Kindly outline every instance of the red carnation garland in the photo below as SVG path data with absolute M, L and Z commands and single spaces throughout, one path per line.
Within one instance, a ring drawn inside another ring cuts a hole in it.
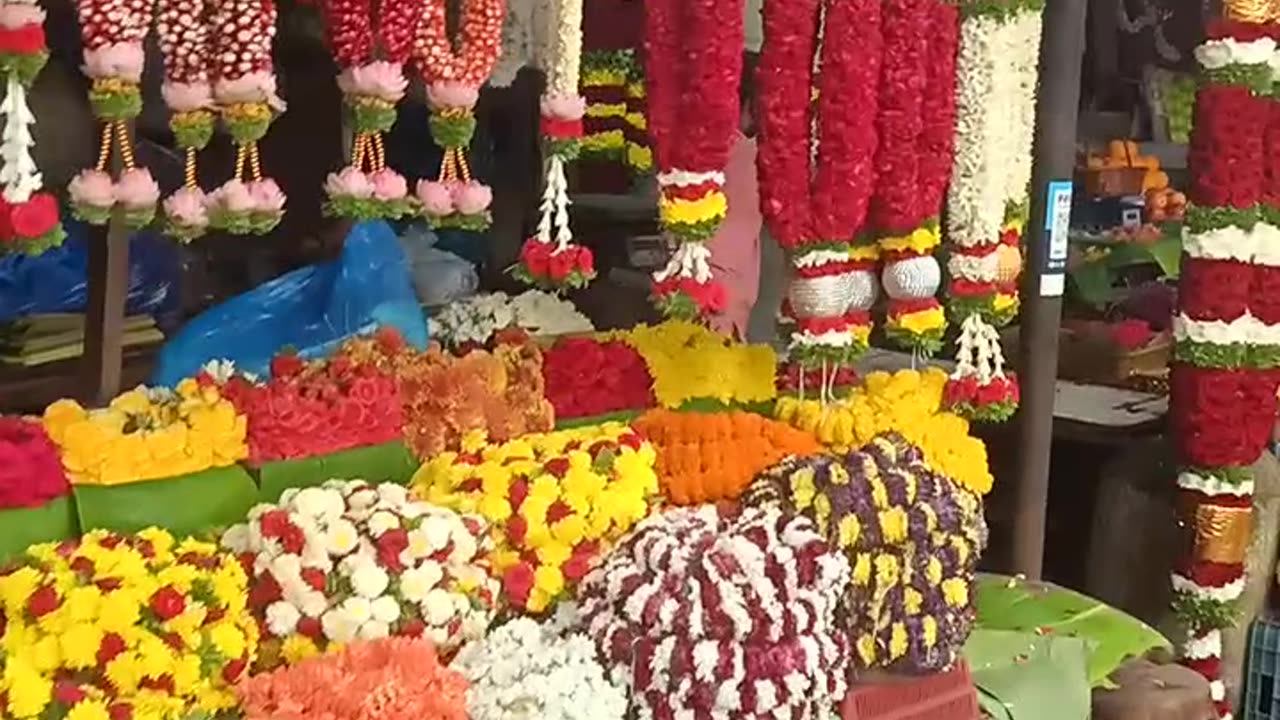
M 600 342 L 587 338 L 561 339 L 544 353 L 542 370 L 546 385 L 545 394 L 554 407 L 557 420 L 592 417 L 630 410 L 642 410 L 656 405 L 652 390 L 653 379 L 643 358 L 632 347 L 621 341 Z
M 70 489 L 58 450 L 40 422 L 14 417 L 0 417 L 0 510 L 38 507 L 54 499 L 67 495 Z

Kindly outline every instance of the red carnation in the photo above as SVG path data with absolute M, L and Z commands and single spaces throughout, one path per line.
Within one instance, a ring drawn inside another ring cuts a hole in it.
M 530 274 L 536 277 L 543 277 L 548 274 L 551 254 L 551 245 L 540 241 L 535 238 L 530 238 L 522 247 L 520 259 Z
M 10 223 L 14 234 L 20 238 L 29 240 L 39 238 L 54 229 L 59 222 L 57 201 L 49 193 L 37 193 L 25 202 L 10 206 Z
M 295 353 L 283 353 L 272 358 L 270 365 L 270 373 L 273 378 L 287 378 L 292 377 L 300 373 L 305 367 L 305 362 Z
M 150 598 L 149 607 L 162 622 L 180 616 L 186 609 L 186 597 L 171 585 L 166 585 L 155 592 Z
M 303 568 L 300 572 L 300 577 L 308 586 L 317 591 L 325 591 L 327 579 L 325 573 L 319 568 Z
M 69 494 L 69 484 L 57 449 L 40 423 L 16 417 L 0 417 L 0 509 L 42 506 L 52 499 Z

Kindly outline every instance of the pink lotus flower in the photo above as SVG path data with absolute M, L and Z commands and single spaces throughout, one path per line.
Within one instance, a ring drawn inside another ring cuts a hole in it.
M 206 82 L 189 83 L 167 82 L 161 86 L 162 96 L 167 106 L 175 112 L 189 112 L 209 108 L 213 105 L 212 86 Z
M 344 94 L 374 97 L 393 104 L 399 102 L 406 93 L 408 82 L 400 65 L 386 61 L 376 61 L 346 70 L 338 76 L 338 85 Z
M 375 190 L 374 185 L 365 173 L 354 167 L 349 166 L 336 173 L 331 173 L 326 177 L 325 188 L 326 192 L 332 197 L 349 197 L 359 199 L 366 199 L 372 197 Z
M 220 80 L 214 85 L 213 95 L 221 104 L 252 103 L 266 103 L 278 112 L 284 112 L 285 102 L 277 95 L 277 82 L 274 74 L 264 71 L 258 71 L 233 80 Z
M 382 201 L 395 201 L 404 199 L 408 193 L 408 186 L 404 177 L 390 169 L 382 169 L 370 175 L 369 178 L 372 183 L 374 197 Z
M 228 212 L 235 213 L 243 213 L 252 211 L 255 207 L 253 198 L 247 185 L 237 178 L 228 181 L 214 191 L 209 198 L 210 205 L 219 207 Z
M 421 202 L 425 211 L 428 215 L 439 216 L 449 215 L 454 209 L 453 195 L 448 185 L 433 180 L 420 180 L 416 188 L 416 195 Z
M 553 95 L 545 98 L 541 101 L 541 114 L 546 117 L 558 120 L 569 121 L 580 120 L 586 113 L 586 102 L 584 98 L 578 95 Z
M 128 209 L 140 209 L 152 206 L 158 201 L 160 194 L 160 188 L 146 168 L 135 168 L 123 172 L 115 186 L 115 197 L 122 206 Z
M 253 211 L 261 213 L 282 213 L 286 203 L 286 196 L 275 180 L 268 178 L 248 183 L 248 189 L 253 202 Z
M 115 202 L 115 188 L 111 177 L 105 172 L 94 169 L 84 169 L 71 180 L 67 190 L 74 204 L 98 208 L 111 208 Z
M 46 16 L 44 11 L 38 6 L 34 4 L 15 3 L 0 4 L 0 27 L 9 30 L 15 30 L 30 25 L 43 25 Z
M 166 216 L 177 225 L 193 228 L 203 228 L 210 224 L 206 205 L 207 199 L 204 193 L 199 188 L 182 187 L 164 201 L 163 206 Z
M 453 81 L 446 81 L 432 84 L 427 87 L 428 102 L 433 108 L 444 109 L 472 109 L 478 101 L 479 91 L 476 87 Z
M 475 215 L 483 212 L 488 209 L 492 201 L 492 191 L 488 186 L 471 180 L 471 182 L 459 183 L 452 187 L 453 203 L 459 212 L 465 215 Z
M 92 79 L 118 78 L 135 83 L 140 83 L 145 57 L 141 42 L 107 44 L 93 50 L 85 49 L 83 71 Z

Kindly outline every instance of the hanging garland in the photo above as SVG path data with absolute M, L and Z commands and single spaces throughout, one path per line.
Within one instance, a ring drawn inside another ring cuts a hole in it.
M 880 2 L 871 0 L 771 0 L 763 5 L 764 42 L 758 77 L 761 104 L 759 166 L 763 215 L 774 238 L 788 251 L 794 269 L 784 310 L 797 322 L 789 344 L 792 356 L 807 367 L 848 364 L 865 351 L 871 327 L 870 309 L 877 295 L 877 283 L 873 271 L 878 248 L 863 239 L 875 179 L 873 161 L 877 140 L 875 122 L 881 59 Z M 816 112 L 818 141 L 811 135 L 811 109 Z M 815 79 L 815 56 L 819 55 L 821 71 Z M 819 34 L 837 40 L 820 44 Z M 816 108 L 811 94 L 817 88 Z M 856 36 L 857 43 L 842 40 Z
M 327 215 L 362 220 L 403 218 L 416 212 L 415 202 L 410 196 L 405 178 L 386 165 L 384 134 L 390 130 L 396 119 L 396 105 L 404 97 L 408 84 L 402 67 L 411 54 L 417 24 L 421 18 L 421 0 L 379 1 L 376 9 L 377 31 L 374 27 L 375 9 L 372 0 L 330 0 L 325 6 L 329 41 L 340 69 L 338 81 L 354 132 L 349 165 L 338 172 L 330 174 L 325 182 Z
M 540 219 L 536 234 L 524 243 L 515 273 L 525 283 L 553 290 L 584 287 L 595 277 L 594 260 L 589 248 L 572 244 L 569 210 L 568 182 L 565 173 L 565 164 L 576 158 L 580 150 L 586 101 L 578 92 L 582 47 L 582 0 L 556 0 L 551 3 L 554 21 L 553 48 L 545 59 L 547 81 L 541 104 L 541 126 L 546 157 L 546 180 L 540 208 Z
M 659 310 L 669 318 L 694 319 L 719 313 L 725 306 L 725 288 L 711 276 L 709 242 L 727 213 L 724 172 L 738 119 L 743 45 L 743 0 L 651 0 L 645 3 L 645 64 L 649 98 L 649 128 L 655 151 L 660 195 L 658 205 L 662 229 L 677 245 L 666 266 L 653 274 L 652 297 Z
M 258 144 L 265 135 L 276 113 L 285 111 L 285 103 L 277 96 L 277 84 L 271 53 L 277 14 L 273 0 L 212 0 L 211 12 L 216 78 L 213 88 L 213 99 L 226 127 L 238 148 L 233 177 L 210 194 L 208 201 L 209 222 L 212 227 L 234 234 L 265 234 L 275 228 L 283 217 L 286 198 L 277 183 L 263 175 Z
M 214 132 L 213 91 L 210 78 L 211 52 L 206 0 L 158 0 L 156 11 L 156 30 L 164 63 L 164 77 L 162 96 L 171 113 L 169 123 L 177 145 L 185 154 L 184 185 L 163 201 L 166 233 L 184 242 L 188 242 L 204 234 L 209 225 L 206 195 L 199 186 L 197 172 L 197 153 L 207 146 Z
M 59 219 L 57 202 L 50 193 L 42 191 L 43 179 L 32 156 L 34 116 L 27 102 L 27 92 L 48 59 L 44 30 L 45 12 L 32 0 L 11 0 L 0 3 L 0 71 L 5 77 L 5 97 L 0 106 L 0 115 L 4 116 L 3 134 L 0 138 L 0 185 L 4 186 L 0 199 L 0 253 L 13 252 L 35 255 L 61 244 L 66 236 Z
M 418 26 L 414 49 L 415 59 L 427 90 L 428 103 L 432 111 L 430 126 L 433 139 L 445 151 L 437 180 L 420 180 L 415 191 L 426 218 L 435 228 L 454 228 L 483 231 L 491 224 L 492 189 L 473 178 L 465 155 L 476 128 L 474 112 L 480 89 L 492 71 L 498 55 L 504 10 L 504 0 L 463 0 L 459 36 L 456 42 L 448 36 L 446 21 L 446 0 L 425 0 L 423 14 Z
M 151 21 L 151 0 L 76 0 L 84 51 L 84 71 L 91 81 L 89 97 L 92 110 L 101 125 L 98 160 L 94 168 L 83 170 L 74 177 L 68 187 L 74 218 L 95 225 L 106 225 L 116 213 L 127 228 L 136 229 L 146 226 L 154 217 L 160 190 L 148 169 L 136 166 L 128 123 L 140 114 L 142 103 L 140 85 L 145 57 L 143 43 Z M 118 179 L 112 180 L 108 165 L 113 151 L 118 152 L 120 171 Z

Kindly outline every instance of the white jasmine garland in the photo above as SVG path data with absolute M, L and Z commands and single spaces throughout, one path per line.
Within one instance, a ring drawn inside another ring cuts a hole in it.
M 1212 630 L 1202 635 L 1197 635 L 1189 638 L 1185 646 L 1185 658 L 1193 660 L 1220 657 L 1222 652 L 1221 635 L 1220 630 Z
M 798 254 L 792 261 L 792 266 L 799 268 L 817 267 L 833 263 L 843 263 L 849 260 L 849 252 L 830 250 L 814 250 Z
M 1007 145 L 1007 164 L 1005 196 L 1005 203 L 1022 204 L 1027 201 L 1032 169 L 1032 150 L 1035 122 L 1036 90 L 1038 79 L 1039 52 L 1042 30 L 1042 16 L 1040 10 L 1023 10 L 1001 28 L 1008 59 L 1009 84 L 1007 88 L 1008 94 L 997 107 L 1007 108 L 1004 114 L 1008 121 L 1008 134 L 1003 140 Z
M 955 368 L 951 376 L 954 379 L 975 378 L 980 386 L 986 386 L 994 380 L 1007 378 L 1004 371 L 1004 359 L 998 331 L 984 320 L 980 314 L 975 313 L 968 316 L 962 323 Z
M 1206 599 L 1221 603 L 1227 603 L 1236 600 L 1243 594 L 1245 581 L 1243 576 L 1225 585 L 1216 587 L 1204 586 L 1199 585 L 1193 580 L 1174 572 L 1172 576 L 1172 585 L 1175 592 L 1187 593 L 1195 596 L 1199 599 Z
M 521 68 L 535 60 L 534 34 L 535 8 L 537 0 L 508 0 L 503 21 L 501 50 L 488 83 L 496 87 L 507 87 L 511 85 Z
M 579 119 L 585 110 L 585 101 L 578 95 L 582 52 L 582 30 L 583 0 L 548 0 L 540 22 L 549 27 L 550 51 L 546 57 L 539 58 L 547 79 L 542 102 L 543 114 L 559 119 Z M 572 240 L 572 231 L 570 226 L 568 185 L 564 167 L 565 159 L 560 153 L 550 152 L 547 160 L 545 188 L 540 209 L 540 218 L 536 239 L 543 243 L 555 242 L 554 254 L 567 250 Z M 556 117 L 564 112 L 566 108 L 573 108 L 572 113 L 575 117 Z
M 1229 322 L 1220 320 L 1205 321 L 1195 320 L 1182 313 L 1175 316 L 1173 326 L 1174 340 L 1221 345 L 1237 343 L 1256 345 L 1280 345 L 1280 325 L 1268 325 L 1247 311 L 1243 315 Z
M 0 112 L 5 118 L 0 146 L 0 181 L 6 202 L 16 204 L 25 202 L 42 187 L 43 181 L 32 154 L 35 142 L 32 128 L 35 123 L 35 118 L 28 104 L 26 91 L 15 72 L 9 72 L 7 81 L 5 98 L 0 104 Z
M 1242 41 L 1231 38 L 1207 40 L 1194 50 L 1194 55 L 1199 64 L 1207 70 L 1218 70 L 1233 65 L 1258 65 L 1269 64 L 1276 52 L 1276 41 L 1270 38 L 1261 38 L 1250 41 Z
M 696 186 L 711 183 L 721 186 L 725 184 L 725 174 L 720 171 L 696 172 L 677 169 L 657 174 L 657 180 L 660 186 L 676 186 L 681 187 Z
M 653 273 L 653 277 L 656 282 L 661 282 L 673 277 L 690 278 L 699 283 L 708 283 L 712 277 L 712 273 L 710 265 L 711 252 L 705 243 L 687 242 L 679 245 L 672 254 L 664 268 Z
M 976 14 L 962 20 L 956 72 L 956 128 L 952 177 L 948 191 L 947 238 L 963 248 L 997 243 L 1003 216 L 1004 181 L 1001 175 L 1003 147 L 1009 138 L 1001 137 L 1002 115 L 1008 109 L 997 105 L 997 77 L 1009 60 L 998 54 L 1004 49 L 999 39 L 1000 21 Z
M 834 330 L 817 333 L 805 330 L 799 330 L 792 333 L 790 339 L 790 350 L 814 348 L 818 346 L 840 348 L 852 346 L 855 341 L 853 332 Z
M 995 282 L 999 275 L 999 260 L 996 253 L 992 252 L 982 256 L 954 253 L 947 259 L 948 271 L 952 277 L 978 282 Z

